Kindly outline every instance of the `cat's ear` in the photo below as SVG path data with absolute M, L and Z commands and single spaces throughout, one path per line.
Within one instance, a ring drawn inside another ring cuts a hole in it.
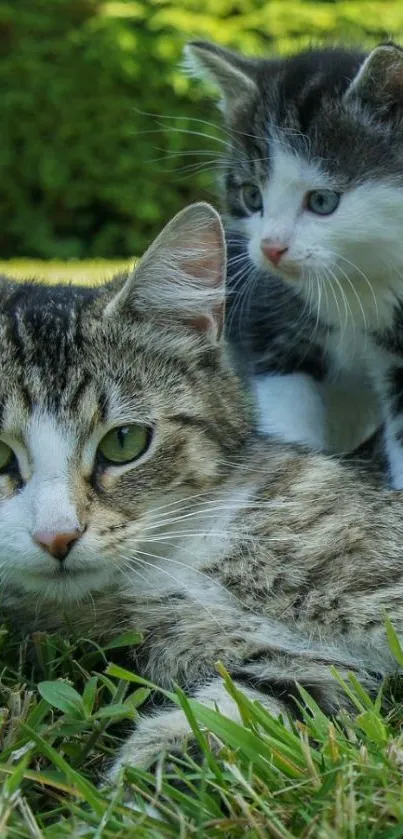
M 256 62 L 252 59 L 248 59 L 231 51 L 204 41 L 195 41 L 187 44 L 184 51 L 184 67 L 189 74 L 209 81 L 219 88 L 222 97 L 221 106 L 224 112 L 231 111 L 242 99 L 249 98 L 258 92 L 255 75 Z
M 403 50 L 394 43 L 377 46 L 364 61 L 343 97 L 345 101 L 350 101 L 354 98 L 373 106 L 380 112 L 386 112 L 392 106 L 399 105 L 403 107 Z
M 218 343 L 223 331 L 225 291 L 226 249 L 224 232 L 219 213 L 207 203 L 201 202 L 189 206 L 177 214 L 166 226 L 149 248 L 119 293 L 109 303 L 105 311 L 106 316 L 125 316 L 132 310 L 144 313 L 151 319 L 162 321 L 169 324 L 181 323 L 200 334 L 204 334 L 212 343 Z

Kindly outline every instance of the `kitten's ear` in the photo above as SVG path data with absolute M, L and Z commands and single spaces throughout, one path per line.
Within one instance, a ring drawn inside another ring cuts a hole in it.
M 403 50 L 394 44 L 390 43 L 379 46 L 373 50 L 363 63 L 355 77 L 352 81 L 344 96 L 345 101 L 350 101 L 354 98 L 373 106 L 381 112 L 386 112 L 391 105 L 403 105 Z
M 184 65 L 189 74 L 210 81 L 219 88 L 222 98 L 221 106 L 224 112 L 231 111 L 243 98 L 249 98 L 257 92 L 257 88 L 255 70 L 256 62 L 228 50 L 205 41 L 195 41 L 187 44 L 184 51 L 185 58 Z
M 200 334 L 204 334 L 212 343 L 218 343 L 223 331 L 225 290 L 226 252 L 224 231 L 218 212 L 207 203 L 201 202 L 189 206 L 177 214 L 166 226 L 149 248 L 119 293 L 109 303 L 105 311 L 106 316 L 123 316 L 134 309 L 146 314 L 151 319 L 158 319 L 169 324 L 181 323 Z

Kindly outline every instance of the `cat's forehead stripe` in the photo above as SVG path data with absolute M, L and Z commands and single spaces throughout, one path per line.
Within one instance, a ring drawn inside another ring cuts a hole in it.
M 10 393 L 6 391 L 0 399 L 0 421 L 15 423 L 15 417 L 30 414 L 37 403 L 44 405 L 56 412 L 68 410 L 70 414 L 90 415 L 96 419 L 91 423 L 105 419 L 107 404 L 104 389 L 98 394 L 93 385 L 93 379 L 85 363 L 88 322 L 86 311 L 97 295 L 97 290 L 78 287 L 48 287 L 33 283 L 16 284 L 5 282 L 0 286 L 3 339 L 8 359 L 8 369 L 12 373 L 11 389 L 13 393 L 10 407 Z

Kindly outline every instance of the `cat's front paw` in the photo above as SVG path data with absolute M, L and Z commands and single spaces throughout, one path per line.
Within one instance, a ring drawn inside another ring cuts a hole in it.
M 184 713 L 180 710 L 171 710 L 142 718 L 138 724 L 136 729 L 124 745 L 119 756 L 108 773 L 108 779 L 111 783 L 116 780 L 124 766 L 129 766 L 141 768 L 149 768 L 163 753 L 181 753 L 194 743 L 192 730 Z

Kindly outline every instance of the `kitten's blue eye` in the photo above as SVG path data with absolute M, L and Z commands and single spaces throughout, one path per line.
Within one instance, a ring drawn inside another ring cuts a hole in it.
M 333 190 L 316 190 L 307 193 L 306 198 L 306 207 L 313 213 L 321 215 L 330 215 L 336 210 L 339 204 L 341 196 L 341 193 Z
M 255 184 L 251 183 L 245 183 L 241 186 L 240 191 L 241 197 L 246 209 L 253 213 L 262 211 L 263 207 L 263 202 L 261 193 L 259 188 Z

